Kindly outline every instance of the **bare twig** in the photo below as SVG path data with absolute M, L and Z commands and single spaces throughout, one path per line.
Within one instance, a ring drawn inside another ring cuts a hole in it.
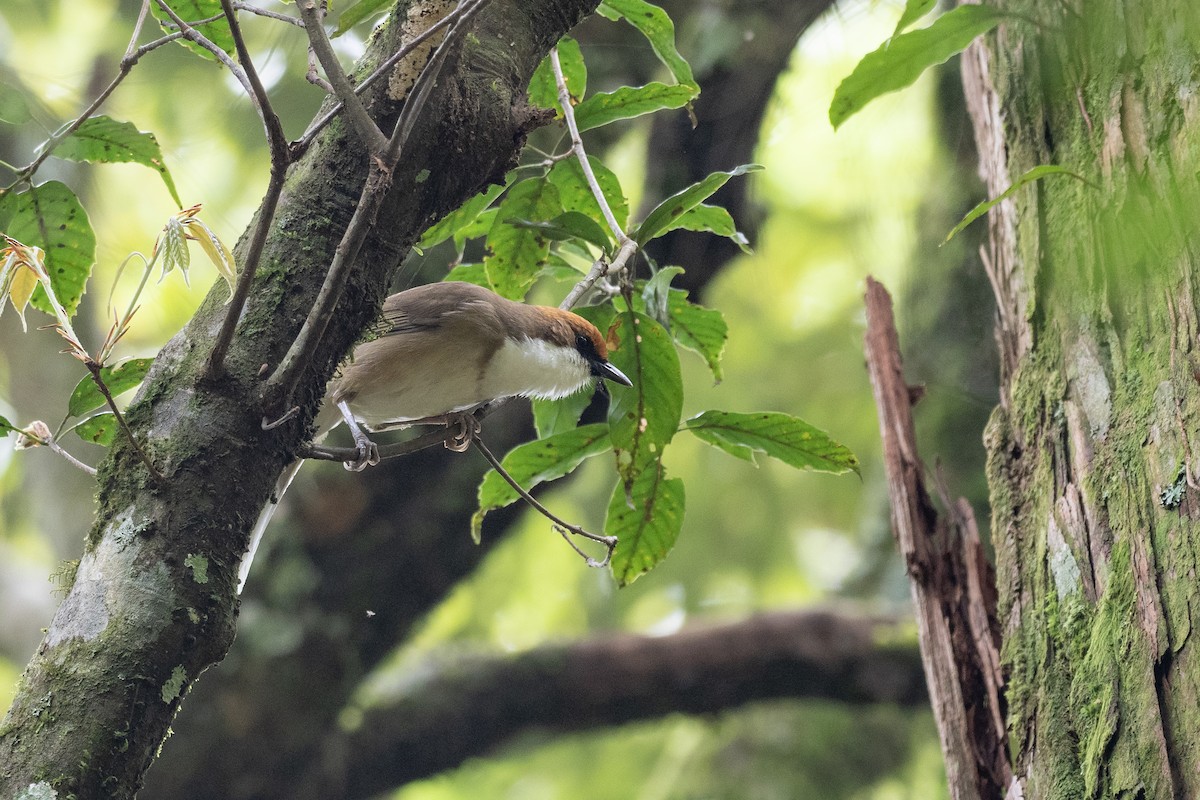
M 233 7 L 239 11 L 243 11 L 274 20 L 300 27 L 304 27 L 303 22 L 293 16 L 271 11 L 246 2 L 234 2 Z
M 594 534 L 577 525 L 566 522 L 548 510 L 517 482 L 504 468 L 501 463 L 484 443 L 477 433 L 472 436 L 471 441 L 493 468 L 517 493 L 523 500 L 553 523 L 555 529 L 563 538 L 586 562 L 589 567 L 598 568 L 606 567 L 610 563 L 613 552 L 618 543 L 617 537 Z M 605 557 L 600 561 L 595 560 L 582 550 L 569 538 L 568 533 L 579 536 L 603 544 L 606 548 Z
M 333 93 L 344 106 L 351 123 L 362 138 L 369 153 L 378 154 L 386 148 L 387 138 L 370 116 L 338 60 L 323 26 L 323 16 L 318 7 L 318 0 L 299 0 L 297 6 L 309 39 L 310 47 L 323 67 Z
M 231 72 L 249 95 L 253 96 L 255 92 L 245 72 L 226 52 L 197 30 L 194 25 L 204 24 L 212 20 L 206 20 L 194 23 L 185 22 L 164 0 L 154 0 L 157 4 L 169 16 L 179 29 L 183 37 L 207 50 Z
M 596 260 L 586 276 L 576 284 L 560 304 L 560 309 L 569 310 L 602 278 L 610 274 L 620 272 L 625 266 L 629 259 L 638 249 L 636 241 L 627 237 L 611 262 L 607 261 L 603 256 Z
M 421 33 L 380 64 L 371 74 L 354 87 L 355 94 L 361 94 L 392 68 L 399 61 L 414 51 L 417 47 L 447 26 L 452 24 L 457 20 L 460 9 L 456 9 Z M 300 138 L 293 143 L 294 152 L 302 152 L 310 145 L 312 141 L 343 109 L 343 105 L 340 101 L 330 111 L 312 123 Z
M 438 427 L 438 428 L 407 441 L 379 447 L 379 456 L 382 461 L 406 455 L 450 441 L 455 436 L 455 429 L 451 427 Z M 359 451 L 353 447 L 333 447 L 311 443 L 301 448 L 299 455 L 306 459 L 337 461 L 342 462 L 349 461 L 359 456 Z
M 126 435 L 135 452 L 144 464 L 154 480 L 161 485 L 166 479 L 153 463 L 148 454 L 144 451 L 117 405 L 113 396 L 100 374 L 102 366 L 97 362 L 89 358 L 84 363 L 98 389 L 104 397 L 117 422 Z
M 246 255 L 223 321 L 205 366 L 205 377 L 214 378 L 222 371 L 224 358 L 232 341 L 235 329 L 249 294 L 282 191 L 287 170 L 290 164 L 290 152 L 281 121 L 271 105 L 269 95 L 254 66 L 230 0 L 220 0 L 226 14 L 239 58 L 243 64 L 252 99 L 263 123 L 270 152 L 271 167 L 268 188 L 260 209 L 255 229 L 247 248 Z
M 72 465 L 94 477 L 98 474 L 96 469 L 84 463 L 68 452 L 57 443 L 55 434 L 51 433 L 48 426 L 44 422 L 37 420 L 30 424 L 27 428 L 18 430 L 17 450 L 33 446 L 27 442 L 32 442 L 48 448 L 65 459 Z
M 44 444 L 52 451 L 64 458 L 73 466 L 94 477 L 97 475 L 97 469 L 81 461 L 63 448 L 52 438 Z
M 570 93 L 567 86 L 556 46 L 549 53 L 551 65 L 557 84 L 559 101 L 570 133 L 573 149 L 589 186 L 618 244 L 623 247 L 628 238 L 617 221 L 592 169 L 582 141 L 574 113 Z

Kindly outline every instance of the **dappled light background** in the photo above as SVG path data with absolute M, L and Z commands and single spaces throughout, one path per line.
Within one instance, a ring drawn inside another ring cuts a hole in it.
M 736 411 L 781 410 L 802 417 L 850 447 L 862 460 L 862 477 L 805 474 L 765 458 L 755 468 L 682 434 L 666 455 L 670 472 L 687 480 L 687 515 L 678 545 L 663 565 L 620 592 L 606 573 L 586 569 L 540 518 L 530 513 L 471 578 L 460 584 L 363 688 L 356 702 L 365 706 L 448 653 L 485 649 L 518 650 L 613 629 L 662 636 L 699 621 L 736 620 L 763 610 L 832 606 L 900 616 L 908 613 L 908 589 L 891 541 L 873 403 L 862 355 L 864 278 L 873 274 L 895 294 L 912 381 L 928 384 L 917 414 L 928 462 L 942 458 L 950 490 L 967 496 L 985 513 L 980 432 L 995 398 L 989 295 L 968 234 L 939 249 L 946 232 L 978 198 L 954 65 L 940 78 L 928 75 L 909 90 L 880 99 L 834 133 L 825 114 L 836 83 L 893 31 L 901 4 L 849 2 L 825 15 L 803 38 L 771 104 L 756 158 L 767 170 L 752 176 L 753 194 L 768 212 L 752 256 L 743 256 L 696 299 L 726 313 L 730 334 L 720 385 L 694 353 L 681 353 L 687 387 L 685 417 L 715 407 Z M 683 716 L 602 733 L 516 741 L 501 754 L 401 790 L 404 800 L 468 798 L 638 798 L 713 797 L 934 798 L 946 795 L 936 737 L 929 713 L 885 707 L 848 708 L 823 703 L 775 702 L 700 720 Z M 204 203 L 203 217 L 231 246 L 248 222 L 265 186 L 268 166 L 260 125 L 250 105 L 219 71 L 176 47 L 148 55 L 104 111 L 157 133 L 184 204 Z M 13 453 L 11 440 L 0 447 L 0 703 L 7 707 L 13 685 L 58 602 L 53 576 L 79 553 L 92 513 L 93 483 L 42 449 Z M 0 160 L 22 166 L 39 140 L 76 112 L 113 73 L 130 26 L 111 22 L 112 4 L 87 0 L 64 4 L 7 0 L 0 12 L 3 82 L 24 87 L 42 102 L 20 126 L 0 121 Z M 113 290 L 119 264 L 132 250 L 147 252 L 174 205 L 156 174 L 134 164 L 86 168 L 53 160 L 39 177 L 64 179 L 83 195 L 98 235 L 97 266 L 82 309 L 95 344 L 112 317 L 104 308 L 111 290 L 119 306 L 137 281 L 132 264 Z M 52 332 L 32 330 L 47 321 L 32 310 L 28 335 L 11 312 L 0 318 L 0 413 L 18 424 L 62 419 L 70 389 L 85 372 L 58 351 Z M 246 28 L 290 137 L 297 136 L 321 99 L 319 90 L 295 79 L 305 64 L 300 38 L 278 26 L 251 21 Z M 121 355 L 150 355 L 183 324 L 217 275 L 198 255 L 187 284 L 176 273 L 152 282 Z M 611 490 L 611 463 L 596 458 L 567 486 L 542 495 L 553 511 L 589 526 L 600 526 Z M 610 160 L 637 208 L 646 126 L 629 123 Z M 64 439 L 83 460 L 99 462 L 100 448 Z M 348 59 L 362 46 L 352 35 L 336 40 Z M 555 303 L 564 289 L 552 284 L 537 291 Z

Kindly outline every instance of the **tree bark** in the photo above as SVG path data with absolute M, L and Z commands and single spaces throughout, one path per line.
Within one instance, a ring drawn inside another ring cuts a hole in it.
M 326 382 L 340 359 L 374 316 L 398 261 L 428 224 L 503 175 L 515 157 L 529 116 L 520 112 L 527 79 L 553 42 L 597 5 L 596 0 L 543 0 L 535 3 L 495 0 L 481 14 L 446 66 L 391 179 L 391 189 L 327 332 L 304 375 L 297 401 L 304 409 L 298 420 L 273 431 L 261 430 L 260 367 L 277 365 L 310 309 L 362 187 L 368 163 L 350 127 L 335 121 L 290 171 L 278 213 L 220 382 L 201 381 L 209 344 L 225 312 L 223 287 L 213 291 L 187 327 L 163 348 L 128 414 L 133 431 L 167 480 L 155 482 L 122 437 L 99 469 L 99 510 L 72 586 L 23 678 L 17 696 L 0 730 L 0 797 L 52 790 L 80 798 L 126 798 L 134 795 L 184 696 L 199 674 L 224 656 L 233 637 L 237 612 L 236 573 L 250 529 L 280 473 L 303 440 Z M 359 74 L 400 46 L 402 25 L 388 24 L 372 41 Z M 374 116 L 388 126 L 402 106 L 381 86 L 365 99 Z
M 1200 600 L 1196 555 L 1200 542 L 1194 437 L 1200 417 L 1197 303 L 1200 113 L 1194 86 L 1200 71 L 1200 6 L 1163 0 L 1044 3 L 1011 0 L 996 4 L 1036 23 L 1010 18 L 968 50 L 963 60 L 963 76 L 989 196 L 996 197 L 1034 165 L 1061 165 L 1084 179 L 1054 175 L 1027 186 L 991 211 L 984 261 L 996 293 L 1002 392 L 986 432 L 1011 752 L 1025 798 L 1139 797 L 1154 800 L 1200 796 L 1200 668 L 1190 635 Z

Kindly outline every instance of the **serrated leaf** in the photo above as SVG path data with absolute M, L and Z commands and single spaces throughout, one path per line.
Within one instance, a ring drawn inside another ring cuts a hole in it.
M 642 0 L 606 0 L 601 5 L 624 19 L 644 35 L 658 58 L 670 71 L 672 75 L 679 84 L 697 86 L 690 65 L 678 52 L 675 41 L 675 29 L 672 21 L 663 9 Z M 611 19 L 613 15 L 605 13 L 605 16 Z
M 563 37 L 557 44 L 561 68 L 571 97 L 577 100 L 583 98 L 586 93 L 587 71 L 578 42 L 570 37 Z M 528 89 L 528 96 L 530 104 L 547 109 L 558 109 L 558 90 L 549 55 L 546 56 L 536 69 L 531 78 Z
M 641 245 L 659 236 L 673 225 L 678 219 L 701 203 L 724 185 L 730 178 L 752 172 L 761 170 L 762 166 L 755 164 L 746 164 L 727 172 L 714 172 L 698 182 L 665 199 L 649 213 L 634 234 L 633 238 Z
M 1016 179 L 1009 188 L 995 198 L 981 202 L 965 215 L 962 220 L 947 234 L 940 246 L 945 245 L 975 220 L 983 216 L 992 208 L 1011 196 L 1024 185 L 1042 178 L 1054 175 L 1067 175 L 1088 184 L 1085 178 L 1072 171 L 1058 165 L 1040 165 L 1032 168 Z
M 567 211 L 551 220 L 543 221 L 535 221 L 520 219 L 509 219 L 508 223 L 516 226 L 538 231 L 552 241 L 568 241 L 574 239 L 580 239 L 594 245 L 606 253 L 611 253 L 612 242 L 605 230 L 598 225 L 591 217 L 579 212 Z
M 611 447 L 607 424 L 597 423 L 590 425 L 571 429 L 550 437 L 519 445 L 508 453 L 501 462 L 507 473 L 527 491 L 544 482 L 557 479 L 571 472 L 586 459 L 608 451 Z M 494 469 L 484 476 L 478 491 L 479 507 L 471 520 L 472 536 L 478 543 L 483 519 L 490 511 L 507 506 L 519 499 L 519 495 Z
M 469 199 L 461 206 L 427 229 L 417 245 L 420 249 L 429 249 L 452 237 L 475 221 L 500 195 L 510 184 L 492 184 L 483 192 Z M 486 233 L 486 229 L 479 234 Z
M 663 232 L 664 233 L 673 229 L 682 229 L 699 232 L 709 232 L 729 239 L 748 255 L 753 253 L 749 245 L 749 241 L 743 233 L 737 230 L 735 222 L 727 210 L 719 206 L 701 203 L 673 220 Z
M 740 458 L 752 460 L 749 451 L 762 452 L 796 468 L 838 474 L 858 470 L 858 460 L 850 450 L 832 439 L 823 431 L 796 417 L 778 412 L 739 413 L 719 411 L 707 411 L 686 421 L 685 428 L 704 441 Z
M 728 327 L 723 315 L 720 311 L 692 303 L 687 300 L 687 291 L 672 288 L 668 299 L 671 335 L 679 345 L 699 354 L 709 367 L 717 383 L 723 379 L 723 375 L 720 362 L 728 336 Z
M 607 222 L 588 183 L 578 159 L 573 158 L 560 161 L 549 171 L 547 178 L 559 189 L 560 201 L 564 210 L 579 212 L 586 215 L 607 231 Z M 596 158 L 589 156 L 588 161 L 599 186 L 618 224 L 622 227 L 626 225 L 629 217 L 629 203 L 623 192 L 618 178 L 614 172 Z
M 942 63 L 963 50 L 977 37 L 997 25 L 1004 15 L 990 7 L 972 4 L 958 6 L 940 17 L 927 27 L 892 37 L 879 48 L 863 57 L 848 77 L 843 80 L 836 90 L 829 109 L 829 119 L 835 129 L 875 98 L 911 85 L 928 68 Z
M 219 0 L 167 0 L 167 5 L 185 22 L 190 23 L 222 14 L 222 9 Z M 228 23 L 223 17 L 214 21 L 193 27 L 224 52 L 236 58 L 234 40 Z M 150 2 L 151 12 L 159 22 L 165 32 L 173 33 L 178 29 L 170 16 L 155 2 Z M 199 45 L 184 38 L 178 38 L 177 42 L 191 51 L 211 61 L 218 61 L 215 55 Z
M 648 457 L 631 471 L 633 480 L 625 486 L 618 482 L 611 497 L 604 529 L 606 534 L 618 536 L 618 543 L 612 558 L 611 567 L 614 577 L 623 588 L 662 561 L 674 546 L 682 527 L 685 505 L 684 485 L 681 479 L 668 479 L 660 458 Z
M 107 447 L 111 445 L 115 439 L 119 427 L 115 417 L 111 412 L 104 412 L 84 420 L 73 428 L 74 432 L 83 440 Z
M 157 171 L 177 205 L 182 205 L 172 178 L 164 163 L 161 149 L 153 133 L 140 131 L 131 122 L 119 122 L 104 115 L 88 119 L 73 133 L 59 144 L 53 154 L 58 157 L 75 161 L 108 163 L 127 162 L 138 163 Z
M 586 99 L 574 109 L 577 125 L 581 132 L 606 125 L 619 120 L 634 118 L 661 110 L 682 108 L 698 95 L 698 90 L 692 86 L 679 84 L 670 86 L 657 81 L 638 87 L 623 86 L 612 92 L 599 92 Z
M 627 487 L 634 477 L 634 465 L 645 461 L 649 454 L 660 453 L 676 432 L 681 415 L 683 390 L 678 354 L 666 330 L 648 315 L 625 311 L 618 316 L 616 330 L 610 337 L 610 349 L 614 338 L 616 346 L 610 350 L 610 361 L 632 380 L 633 386 L 628 388 L 614 383 L 608 387 L 611 397 L 608 416 L 613 444 L 617 452 L 619 470 Z
M 934 9 L 937 4 L 937 0 L 907 0 L 903 13 L 894 31 L 893 36 L 898 35 L 915 22 L 926 15 Z
M 101 369 L 100 374 L 101 379 L 108 388 L 110 393 L 115 397 L 135 387 L 141 383 L 154 358 L 138 358 L 129 360 Z M 106 400 L 90 374 L 79 381 L 69 398 L 68 417 L 81 415 L 106 404 Z
M 41 248 L 45 254 L 45 266 L 57 299 L 69 316 L 73 315 L 83 294 L 94 263 L 95 237 L 86 213 L 74 194 L 66 185 L 56 181 L 50 181 L 24 192 L 0 195 L 0 231 L 23 244 Z M 39 286 L 31 298 L 33 306 L 48 314 L 54 313 L 44 290 Z
M 488 255 L 483 259 L 489 283 L 496 292 L 510 299 L 521 299 L 544 265 L 549 251 L 549 239 L 542 232 L 507 224 L 512 219 L 543 221 L 553 218 L 562 211 L 556 187 L 545 179 L 531 179 L 520 182 L 512 188 L 500 207 L 495 221 L 487 237 Z
M 384 10 L 393 4 L 396 0 L 361 0 L 344 9 L 339 17 L 337 26 L 331 37 L 341 36 L 356 25 L 374 14 Z

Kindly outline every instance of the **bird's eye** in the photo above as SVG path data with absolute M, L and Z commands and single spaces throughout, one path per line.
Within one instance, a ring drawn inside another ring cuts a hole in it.
M 581 349 L 585 349 L 590 348 L 592 344 L 589 338 L 583 334 L 577 334 L 576 339 L 576 346 Z

